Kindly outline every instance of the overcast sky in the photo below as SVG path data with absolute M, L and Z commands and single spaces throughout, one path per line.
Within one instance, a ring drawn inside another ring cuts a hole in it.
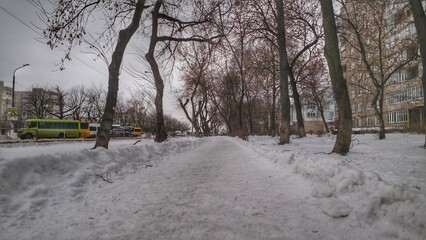
M 33 86 L 50 88 L 58 85 L 62 88 L 66 90 L 78 85 L 84 85 L 88 88 L 94 85 L 106 89 L 108 85 L 108 73 L 106 64 L 101 60 L 94 60 L 94 56 L 80 51 L 76 51 L 72 52 L 73 60 L 65 63 L 66 70 L 60 71 L 57 65 L 64 54 L 60 51 L 52 51 L 42 38 L 41 30 L 34 26 L 43 26 L 37 15 L 35 7 L 25 0 L 1 0 L 0 5 L 0 80 L 4 82 L 6 86 L 12 87 L 13 71 L 24 64 L 30 64 L 30 66 L 17 70 L 15 76 L 15 87 L 16 91 L 25 91 L 30 90 Z M 177 110 L 176 102 L 168 89 L 164 100 L 165 108 L 165 114 L 172 114 L 178 119 L 183 120 L 183 114 Z M 119 94 L 126 97 L 130 97 L 129 90 L 135 87 L 134 79 L 124 72 L 120 76 L 120 81 Z M 128 62 L 133 61 L 132 57 L 128 55 L 123 60 Z M 135 61 L 134 66 L 142 65 Z

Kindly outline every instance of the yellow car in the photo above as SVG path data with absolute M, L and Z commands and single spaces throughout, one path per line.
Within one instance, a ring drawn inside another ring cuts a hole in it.
M 132 136 L 133 135 L 135 137 L 139 137 L 143 134 L 142 133 L 141 127 L 129 126 L 127 127 L 131 129 Z

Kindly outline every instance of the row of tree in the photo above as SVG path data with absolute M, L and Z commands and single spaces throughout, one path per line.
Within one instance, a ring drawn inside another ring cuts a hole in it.
M 21 112 L 20 116 L 26 116 L 26 118 L 45 118 L 72 119 L 91 122 L 92 123 L 98 123 L 102 121 L 106 98 L 106 92 L 103 88 L 93 86 L 89 88 L 82 86 L 76 86 L 68 90 L 64 90 L 58 86 L 50 89 L 48 88 L 35 87 L 24 96 L 19 107 Z M 134 92 L 129 99 L 119 97 L 117 103 L 113 123 L 125 126 L 140 126 L 144 132 L 154 132 L 156 124 L 155 112 L 152 106 L 145 96 Z M 182 131 L 188 131 L 190 129 L 187 123 L 169 116 L 165 116 L 165 128 L 167 132 Z M 22 123 L 23 119 L 19 119 L 18 123 Z
M 267 122 L 268 133 L 280 133 L 280 144 L 290 143 L 290 96 L 295 103 L 299 136 L 303 137 L 305 133 L 301 109 L 302 95 L 310 96 L 307 101 L 314 102 L 320 107 L 328 87 L 322 52 L 324 48 L 339 119 L 339 130 L 333 152 L 344 154 L 349 151 L 351 140 L 351 126 L 352 116 L 347 87 L 340 58 L 335 15 L 332 0 L 309 1 L 303 0 L 290 1 L 278 0 L 220 0 L 216 1 L 198 0 L 189 1 L 181 0 L 170 1 L 162 0 L 128 0 L 124 1 L 104 0 L 73 1 L 68 0 L 53 1 L 54 12 L 49 12 L 37 1 L 48 27 L 44 33 L 49 40 L 48 44 L 52 49 L 65 44 L 67 48 L 63 62 L 70 57 L 70 53 L 75 45 L 87 43 L 108 61 L 109 78 L 108 89 L 100 133 L 95 146 L 108 148 L 109 132 L 116 111 L 119 76 L 125 50 L 132 38 L 140 50 L 139 57 L 150 65 L 155 87 L 156 141 L 164 141 L 167 136 L 164 126 L 163 99 L 164 84 L 162 70 L 177 60 L 182 63 L 184 89 L 179 95 L 179 103 L 196 132 L 208 134 L 223 122 L 229 131 L 245 131 L 256 132 L 256 123 Z M 95 37 L 87 32 L 88 23 L 93 19 L 100 19 L 98 14 L 103 14 L 105 30 Z M 411 5 L 418 1 L 421 5 L 420 0 L 410 0 Z
M 281 102 L 278 101 L 280 96 L 280 62 L 276 37 L 280 35 L 276 30 L 275 8 L 272 1 L 247 1 L 243 6 L 229 6 L 228 14 L 221 17 L 220 22 L 224 36 L 222 41 L 214 44 L 204 43 L 193 43 L 180 48 L 179 53 L 182 64 L 182 75 L 183 88 L 178 97 L 179 103 L 195 130 L 205 135 L 209 135 L 212 128 L 219 121 L 223 123 L 229 133 L 245 131 L 250 134 L 266 133 L 271 135 L 275 135 L 279 126 Z M 325 62 L 321 52 L 323 41 L 322 28 L 319 21 L 320 17 L 319 3 L 307 4 L 303 1 L 295 1 L 285 7 L 291 8 L 286 16 L 287 37 L 286 44 L 292 46 L 288 53 L 290 87 L 289 92 L 298 114 L 298 133 L 301 137 L 305 136 L 305 132 L 302 114 L 302 104 L 316 104 L 325 124 L 324 111 L 324 105 L 332 99 L 329 80 L 325 70 Z M 287 109 L 285 116 L 289 116 Z

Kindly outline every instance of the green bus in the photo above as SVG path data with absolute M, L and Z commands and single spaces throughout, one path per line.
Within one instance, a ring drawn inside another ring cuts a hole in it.
M 79 120 L 71 120 L 49 119 L 28 119 L 25 121 L 24 128 L 18 129 L 18 135 L 21 139 L 44 138 L 79 138 L 81 134 L 81 124 Z

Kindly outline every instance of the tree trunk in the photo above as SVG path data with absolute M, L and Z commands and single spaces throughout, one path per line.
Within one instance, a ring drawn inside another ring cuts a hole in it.
M 163 80 L 160 74 L 158 65 L 155 60 L 153 51 L 149 51 L 145 56 L 150 65 L 153 72 L 155 82 L 156 92 L 155 102 L 154 102 L 156 110 L 156 118 L 155 141 L 158 142 L 162 142 L 166 140 L 167 138 L 167 134 L 165 130 L 164 122 L 163 107 L 163 101 L 162 103 L 164 89 L 164 85 Z
M 150 43 L 148 52 L 145 56 L 151 68 L 154 78 L 156 90 L 156 95 L 154 104 L 156 109 L 156 118 L 155 141 L 158 142 L 164 142 L 167 138 L 167 134 L 165 130 L 164 122 L 163 107 L 163 99 L 164 85 L 163 80 L 160 73 L 159 68 L 154 56 L 156 45 L 158 41 L 158 25 L 159 11 L 163 2 L 162 0 L 157 0 L 155 4 L 154 9 L 152 12 L 152 30 Z
M 333 91 L 338 109 L 339 123 L 337 138 L 332 152 L 344 155 L 350 150 L 352 129 L 351 126 L 352 116 L 350 102 L 346 82 L 343 75 L 343 71 L 340 58 L 338 39 L 332 0 L 320 0 L 322 13 L 325 38 L 325 56 L 328 64 L 332 85 Z
M 273 100 L 271 109 L 270 118 L 270 128 L 271 136 L 274 137 L 276 136 L 276 113 L 275 109 L 276 107 L 275 100 Z
M 298 127 L 298 133 L 300 138 L 306 137 L 306 134 L 304 126 L 304 122 L 303 117 L 301 104 L 300 100 L 300 96 L 298 92 L 297 87 L 296 81 L 293 72 L 294 71 L 290 68 L 289 72 L 290 78 L 290 82 L 292 89 L 294 104 L 296 112 L 297 123 Z
M 425 75 L 426 68 L 426 19 L 425 12 L 422 5 L 421 0 L 408 0 L 414 17 L 414 22 L 416 29 L 418 38 L 418 42 L 420 46 L 420 51 L 422 62 L 423 72 L 422 76 L 423 94 L 423 125 L 425 132 L 425 142 L 424 147 L 426 150 L 426 73 Z
M 318 106 L 321 117 L 322 120 L 327 133 L 330 133 L 330 130 L 327 124 L 324 114 L 324 109 L 323 105 L 322 105 L 320 100 L 318 100 L 317 106 Z
M 276 0 L 277 12 L 278 36 L 277 35 L 278 41 L 279 55 L 280 63 L 279 61 L 280 69 L 280 77 L 281 109 L 282 107 L 281 116 L 281 122 L 280 139 L 279 144 L 285 144 L 290 143 L 290 104 L 288 84 L 288 59 L 286 47 L 285 22 L 284 17 L 284 13 L 283 0 Z
M 385 139 L 385 124 L 383 116 L 384 112 L 383 108 L 384 96 L 384 89 L 383 87 L 380 93 L 379 104 L 379 113 L 378 115 L 380 128 L 379 126 L 379 135 L 378 133 L 379 140 L 384 139 Z
M 178 99 L 180 105 L 185 114 L 186 117 L 190 122 L 192 126 L 195 131 L 197 137 L 200 133 L 200 128 L 198 124 L 198 119 L 195 113 L 194 109 L 195 107 L 191 99 L 192 106 L 191 104 L 192 112 L 192 118 L 189 114 L 187 108 L 186 110 L 186 106 L 189 102 L 189 98 L 184 104 L 183 101 L 180 99 Z
M 131 23 L 126 29 L 120 30 L 118 39 L 116 47 L 112 56 L 111 62 L 108 68 L 109 74 L 108 89 L 106 103 L 104 112 L 94 148 L 98 147 L 102 147 L 108 149 L 108 147 L 110 136 L 110 131 L 112 127 L 114 114 L 115 114 L 115 107 L 117 103 L 117 96 L 119 84 L 119 73 L 125 50 L 126 47 L 131 38 L 139 27 L 140 22 L 142 13 L 144 8 L 145 0 L 138 0 L 136 4 L 136 8 Z
M 276 106 L 277 90 L 278 90 L 275 85 L 276 79 L 275 71 L 275 67 L 274 66 L 273 75 L 272 94 L 272 108 L 270 116 L 271 132 L 272 137 L 275 137 L 277 133 L 276 126 Z
M 241 95 L 237 104 L 238 108 L 238 126 L 240 131 L 244 131 L 247 129 L 244 127 L 243 114 L 244 100 L 246 93 L 246 83 L 244 67 L 245 56 L 244 51 L 244 35 L 240 36 L 240 44 L 241 48 L 240 57 L 239 72 L 241 79 Z

